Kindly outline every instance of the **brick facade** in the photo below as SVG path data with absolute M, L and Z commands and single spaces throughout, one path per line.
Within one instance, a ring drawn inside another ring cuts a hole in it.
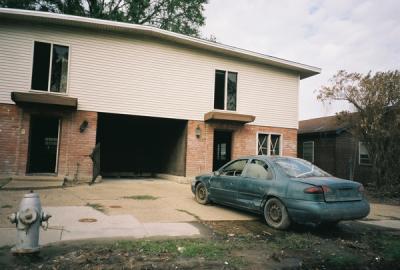
M 58 165 L 57 176 L 70 179 L 83 180 L 89 180 L 92 176 L 92 161 L 88 155 L 92 152 L 96 142 L 97 116 L 97 112 L 77 111 L 69 111 L 57 109 L 26 107 L 22 108 L 15 105 L 0 104 L 0 177 L 22 176 L 26 175 L 28 155 L 30 116 L 34 114 L 56 116 L 61 120 L 58 159 Z M 81 124 L 85 119 L 89 124 L 87 129 L 81 133 L 79 129 Z
M 57 176 L 66 177 L 70 180 L 90 180 L 92 176 L 92 162 L 89 156 L 95 146 L 97 127 L 97 112 L 77 111 L 68 111 L 57 109 L 26 107 L 22 108 L 15 105 L 0 104 L 0 177 L 25 176 L 27 168 L 29 140 L 30 116 L 35 114 L 55 116 L 61 119 Z M 220 122 L 206 123 L 202 121 L 189 120 L 187 124 L 187 133 L 185 169 L 187 177 L 192 177 L 201 173 L 212 171 L 213 161 L 214 130 L 232 131 L 232 147 L 231 160 L 243 156 L 257 154 L 257 133 L 282 134 L 282 154 L 288 156 L 297 156 L 297 129 L 280 128 L 250 125 L 229 124 Z M 78 128 L 84 120 L 88 121 L 88 127 L 82 134 Z M 196 130 L 198 126 L 201 131 L 200 138 L 196 137 Z
M 186 164 L 186 176 L 191 177 L 204 172 L 211 172 L 213 165 L 213 152 L 214 130 L 221 130 L 232 131 L 232 154 L 231 159 L 235 159 L 241 156 L 252 155 L 257 155 L 257 133 L 261 133 L 282 134 L 282 154 L 286 156 L 297 156 L 297 129 L 279 128 L 262 126 L 248 125 L 230 124 L 214 122 L 215 123 L 206 123 L 203 121 L 196 121 L 190 120 L 188 123 L 187 145 Z M 197 138 L 195 132 L 197 127 L 201 129 L 201 134 L 200 138 Z

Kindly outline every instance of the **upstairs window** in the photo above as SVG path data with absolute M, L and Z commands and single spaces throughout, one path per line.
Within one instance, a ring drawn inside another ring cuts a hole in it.
M 359 142 L 359 165 L 371 165 L 371 161 L 370 158 L 368 151 L 364 143 L 363 142 Z
M 237 73 L 233 72 L 228 72 L 220 70 L 216 70 L 215 77 L 215 81 L 214 104 L 214 109 L 227 110 L 236 111 L 237 95 Z
M 259 135 L 258 133 L 258 155 L 281 155 L 281 135 L 277 134 L 264 134 L 260 133 Z
M 305 141 L 307 142 L 303 142 L 303 159 L 307 160 L 312 163 L 314 163 L 314 141 Z
M 36 42 L 35 40 L 34 47 L 33 63 L 32 74 L 31 89 L 35 90 L 62 93 L 65 93 L 67 89 L 68 65 L 69 59 L 69 47 L 60 45 L 41 42 Z

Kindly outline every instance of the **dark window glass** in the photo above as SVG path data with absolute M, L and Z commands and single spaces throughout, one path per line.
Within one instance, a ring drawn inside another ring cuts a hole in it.
M 270 150 L 270 155 L 280 155 L 280 135 L 271 135 Z
M 216 70 L 215 77 L 215 85 L 214 104 L 214 108 L 223 110 L 224 108 L 224 103 L 225 93 L 224 95 L 225 89 L 225 71 Z
M 227 93 L 227 110 L 231 110 L 235 111 L 236 109 L 236 104 L 237 80 L 237 73 L 229 72 L 228 73 L 228 79 L 227 88 L 228 92 Z
M 66 93 L 67 84 L 68 64 L 68 54 L 69 52 L 68 47 L 64 46 L 57 45 L 53 45 L 52 63 L 51 78 L 51 84 L 50 91 L 55 92 L 59 92 Z
M 232 176 L 241 176 L 242 173 L 246 165 L 248 160 L 244 159 L 245 160 L 238 160 L 232 163 L 226 167 L 221 171 L 221 175 Z
M 258 134 L 258 155 L 268 155 L 268 141 L 269 135 L 267 134 Z
M 51 45 L 47 43 L 35 42 L 34 44 L 34 48 L 33 67 L 32 76 L 31 89 L 36 90 L 40 90 L 47 91 L 48 89 L 49 70 L 50 60 L 50 53 Z

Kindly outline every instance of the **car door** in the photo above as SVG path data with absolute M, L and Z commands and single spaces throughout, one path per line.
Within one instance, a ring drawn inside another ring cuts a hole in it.
M 241 177 L 244 169 L 249 159 L 239 159 L 229 163 L 218 171 L 215 174 L 210 180 L 210 195 L 212 199 L 221 203 L 230 204 L 237 204 L 237 184 Z
M 273 180 L 274 176 L 271 167 L 265 161 L 256 159 L 252 159 L 247 165 L 242 177 L 240 179 L 237 184 L 238 188 L 237 194 L 237 198 L 238 204 L 243 207 L 253 210 L 259 210 L 264 196 L 273 185 L 274 181 Z

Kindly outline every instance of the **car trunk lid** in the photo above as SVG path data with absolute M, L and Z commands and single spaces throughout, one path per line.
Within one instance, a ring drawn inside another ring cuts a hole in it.
M 354 201 L 358 201 L 363 199 L 363 194 L 359 189 L 361 185 L 357 182 L 330 177 L 308 177 L 310 178 L 295 179 L 301 182 L 320 187 L 324 190 L 324 197 L 326 202 L 335 202 Z

